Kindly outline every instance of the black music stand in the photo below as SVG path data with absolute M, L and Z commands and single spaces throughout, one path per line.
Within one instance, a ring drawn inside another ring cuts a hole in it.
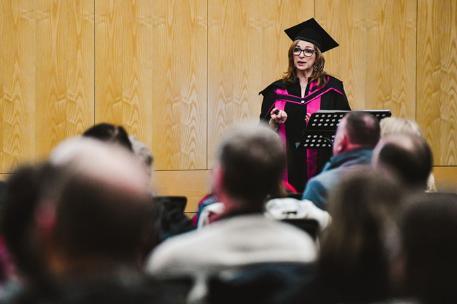
M 337 127 L 341 119 L 350 111 L 336 110 L 321 110 L 312 114 L 307 125 L 307 127 L 304 132 L 304 136 L 302 142 L 303 147 L 308 148 L 316 148 L 320 149 L 324 148 L 327 149 L 332 148 Z M 370 113 L 380 120 L 391 116 L 390 110 L 363 110 L 362 112 Z

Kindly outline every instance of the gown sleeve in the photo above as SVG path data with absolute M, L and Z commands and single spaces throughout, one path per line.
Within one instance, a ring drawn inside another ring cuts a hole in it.
M 258 94 L 263 96 L 262 106 L 261 104 L 260 121 L 262 121 L 268 123 L 270 119 L 270 112 L 275 101 L 274 96 L 274 88 L 272 83 Z

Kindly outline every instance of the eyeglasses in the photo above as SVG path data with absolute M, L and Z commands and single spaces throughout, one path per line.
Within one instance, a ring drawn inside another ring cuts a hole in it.
M 308 48 L 302 49 L 298 47 L 295 47 L 293 50 L 293 55 L 298 56 L 303 52 L 303 55 L 306 57 L 310 57 L 314 55 L 316 51 L 314 49 Z

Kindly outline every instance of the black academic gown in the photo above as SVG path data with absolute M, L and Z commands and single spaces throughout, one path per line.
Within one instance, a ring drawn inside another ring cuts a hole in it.
M 270 112 L 275 107 L 285 111 L 288 116 L 287 120 L 283 126 L 281 124 L 278 131 L 286 146 L 287 152 L 287 171 L 284 178 L 301 193 L 308 179 L 320 172 L 324 164 L 331 156 L 331 149 L 317 149 L 305 148 L 300 145 L 306 126 L 306 113 L 311 114 L 319 110 L 351 110 L 341 81 L 331 76 L 326 76 L 326 81 L 319 87 L 316 80 L 309 83 L 306 89 L 305 96 L 301 99 L 301 89 L 298 80 L 294 82 L 287 82 L 280 80 L 274 82 L 260 92 L 264 97 L 261 109 L 260 119 L 268 123 L 270 119 Z

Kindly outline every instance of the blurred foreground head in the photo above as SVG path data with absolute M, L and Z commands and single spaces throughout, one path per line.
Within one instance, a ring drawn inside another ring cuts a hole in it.
M 401 208 L 404 192 L 395 180 L 379 174 L 368 167 L 364 169 L 359 169 L 345 176 L 337 188 L 331 193 L 329 201 L 329 211 L 332 218 L 332 222 L 323 237 L 319 261 L 319 273 L 323 282 L 333 288 L 338 301 L 345 302 L 344 300 L 361 302 L 368 302 L 382 299 L 390 295 L 390 280 L 389 276 L 390 268 L 390 251 L 395 249 L 398 244 L 397 233 L 397 218 Z
M 423 304 L 435 303 L 457 303 L 457 293 L 455 276 L 457 269 L 457 193 L 429 193 L 412 196 L 408 201 L 408 207 L 404 213 L 401 223 L 401 234 L 406 286 L 410 296 L 416 297 Z
M 1 223 L 3 235 L 17 273 L 24 284 L 33 283 L 41 280 L 46 273 L 43 261 L 43 253 L 42 248 L 37 239 L 37 231 L 35 223 L 35 215 L 41 198 L 48 189 L 53 188 L 55 181 L 59 180 L 58 170 L 49 164 L 46 163 L 37 165 L 24 164 L 14 170 L 7 180 L 5 194 L 5 201 L 3 206 Z
M 262 210 L 266 197 L 270 194 L 278 192 L 278 189 L 285 165 L 285 153 L 283 145 L 278 135 L 267 126 L 256 122 L 237 125 L 226 133 L 218 149 L 218 165 L 215 171 L 215 186 L 217 193 L 224 203 L 224 196 L 236 204 L 238 208 L 243 209 Z
M 393 134 L 385 136 L 380 140 L 373 153 L 373 157 L 372 162 L 374 167 L 379 170 L 400 180 L 402 184 L 410 189 L 417 190 L 426 190 L 427 181 L 432 170 L 433 160 L 431 150 L 425 139 L 417 135 L 409 133 L 403 133 L 401 134 Z
M 52 270 L 58 273 L 100 271 L 105 267 L 116 265 L 133 266 L 152 242 L 154 211 L 148 187 L 148 178 L 143 167 L 131 153 L 117 146 L 86 138 L 74 138 L 64 142 L 55 149 L 50 158 L 50 163 L 60 170 L 61 177 L 42 199 L 38 211 L 38 225 L 47 244 L 49 261 Z
M 386 117 L 380 121 L 381 133 L 381 137 L 393 134 L 404 134 L 404 133 L 417 135 L 422 137 L 422 134 L 418 124 L 414 121 L 397 117 Z

